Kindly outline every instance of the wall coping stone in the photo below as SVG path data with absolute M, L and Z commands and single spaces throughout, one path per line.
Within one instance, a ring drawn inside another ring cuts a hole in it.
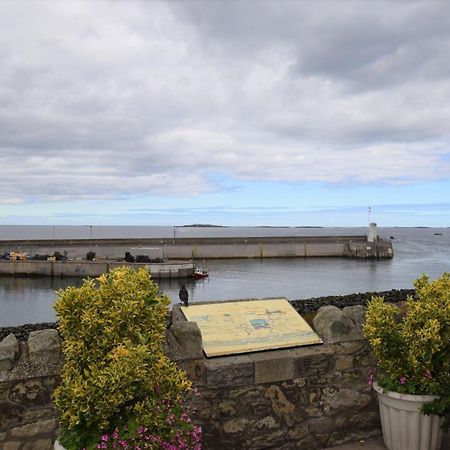
M 328 305 L 320 308 L 313 320 L 314 329 L 319 335 L 325 343 L 335 343 L 339 342 L 357 340 L 361 339 L 361 330 L 352 318 L 355 315 L 353 310 L 347 310 L 346 314 L 338 307 L 332 305 Z
M 200 359 L 203 357 L 202 336 L 199 328 L 196 322 L 184 321 L 179 320 L 173 322 L 170 328 L 167 330 L 166 335 L 167 342 L 169 349 L 169 356 L 171 360 L 176 361 L 191 359 Z
M 19 354 L 19 343 L 17 339 L 14 334 L 11 333 L 3 339 L 0 343 L 0 373 L 3 372 L 9 371 L 12 369 L 14 362 L 17 358 Z
M 53 376 L 59 376 L 60 371 L 62 366 L 63 358 L 60 347 L 54 339 L 40 341 L 40 335 L 35 335 L 33 339 L 35 340 L 34 347 L 32 342 L 33 355 L 30 359 L 29 345 L 29 341 L 19 341 L 19 351 L 12 367 L 9 371 L 0 371 L 0 382 L 16 381 L 34 378 Z M 48 347 L 42 346 L 45 342 L 49 343 Z M 47 330 L 53 332 L 58 332 L 55 330 Z
M 35 365 L 54 366 L 58 364 L 61 358 L 61 340 L 58 331 L 53 329 L 34 331 L 30 333 L 28 341 L 29 358 L 31 363 Z

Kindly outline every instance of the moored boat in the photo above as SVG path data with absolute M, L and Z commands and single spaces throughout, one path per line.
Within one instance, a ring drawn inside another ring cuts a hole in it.
M 208 277 L 209 275 L 207 271 L 196 268 L 192 276 L 195 279 L 200 279 Z

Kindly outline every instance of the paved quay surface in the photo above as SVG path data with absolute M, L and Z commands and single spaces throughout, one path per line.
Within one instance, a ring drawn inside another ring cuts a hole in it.
M 387 450 L 387 447 L 384 445 L 382 435 L 380 437 L 364 440 L 354 443 L 350 443 L 328 448 L 323 450 L 361 450 L 359 449 L 368 450 Z M 450 433 L 446 433 L 443 437 L 441 448 L 441 450 L 450 450 Z M 408 448 L 403 450 L 409 450 Z

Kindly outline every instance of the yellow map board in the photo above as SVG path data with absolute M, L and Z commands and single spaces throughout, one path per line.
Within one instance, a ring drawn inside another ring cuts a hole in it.
M 187 307 L 183 306 L 181 308 L 187 320 L 197 323 L 201 331 L 204 351 L 207 356 L 217 356 L 305 345 L 317 344 L 322 342 L 318 336 L 285 298 L 250 300 L 191 305 Z

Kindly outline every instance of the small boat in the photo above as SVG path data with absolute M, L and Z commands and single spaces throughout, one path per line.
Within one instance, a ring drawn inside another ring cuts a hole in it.
M 200 279 L 208 277 L 209 275 L 207 271 L 203 270 L 197 268 L 197 269 L 194 270 L 193 275 L 192 274 L 193 279 Z
M 436 232 L 436 233 L 433 234 L 437 236 L 442 236 L 442 233 L 440 233 Z

